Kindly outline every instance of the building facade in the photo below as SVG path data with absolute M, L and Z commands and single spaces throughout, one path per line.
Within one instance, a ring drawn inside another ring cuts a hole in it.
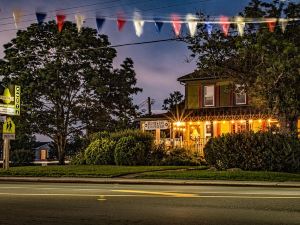
M 183 106 L 173 112 L 142 118 L 140 123 L 141 129 L 153 133 L 156 139 L 156 143 L 164 143 L 169 146 L 181 146 L 203 154 L 203 149 L 209 138 L 219 136 L 228 133 L 235 133 L 245 131 L 265 131 L 271 128 L 280 126 L 278 120 L 272 115 L 251 106 L 251 101 L 241 85 L 233 85 L 231 81 L 225 78 L 220 78 L 204 76 L 201 77 L 194 73 L 192 73 L 177 79 L 185 86 L 185 101 Z M 300 121 L 298 121 L 298 128 L 300 128 Z

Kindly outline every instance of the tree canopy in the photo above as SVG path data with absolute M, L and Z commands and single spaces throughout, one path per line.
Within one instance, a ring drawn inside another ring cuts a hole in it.
M 207 33 L 204 25 L 199 25 L 196 37 L 188 37 L 184 40 L 189 44 L 189 48 L 192 52 L 192 56 L 197 60 L 197 70 L 219 77 L 226 77 L 232 79 L 235 84 L 243 84 L 248 94 L 253 105 L 268 110 L 281 120 L 282 124 L 290 131 L 295 132 L 297 119 L 300 115 L 300 55 L 299 51 L 300 47 L 300 27 L 299 21 L 289 21 L 284 32 L 281 30 L 281 24 L 277 20 L 275 31 L 271 32 L 266 24 L 246 24 L 244 36 L 239 36 L 235 26 L 231 26 L 227 37 L 219 30 L 213 32 L 210 37 Z M 270 2 L 265 2 L 258 0 L 252 0 L 239 15 L 249 18 L 300 18 L 300 3 L 287 2 L 287 3 L 277 0 Z M 199 12 L 199 17 L 204 18 L 209 17 Z
M 136 107 L 132 101 L 132 96 L 142 90 L 136 86 L 136 80 L 133 62 L 130 58 L 126 58 L 119 68 L 113 69 L 113 61 L 117 54 L 116 49 L 109 47 L 108 36 L 98 34 L 96 30 L 87 27 L 78 32 L 75 23 L 65 22 L 62 32 L 58 31 L 55 21 L 51 21 L 43 24 L 33 24 L 25 30 L 17 32 L 17 36 L 4 46 L 5 57 L 0 62 L 0 72 L 4 76 L 3 81 L 7 83 L 21 84 L 22 89 L 21 110 L 23 117 L 30 121 L 30 125 L 33 132 L 45 135 L 52 139 L 57 146 L 60 164 L 64 162 L 65 150 L 68 139 L 85 131 L 88 133 L 101 130 L 113 130 L 127 126 L 136 114 Z
M 172 111 L 170 110 L 175 110 L 176 106 L 181 103 L 183 102 L 183 96 L 179 91 L 175 91 L 172 93 L 170 93 L 169 97 L 165 99 L 164 99 L 162 107 L 163 110 L 167 110 Z

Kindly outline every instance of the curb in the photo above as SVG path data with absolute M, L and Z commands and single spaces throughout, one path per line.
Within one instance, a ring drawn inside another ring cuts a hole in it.
M 300 182 L 267 182 L 245 181 L 236 181 L 204 180 L 182 180 L 160 179 L 139 179 L 101 178 L 84 178 L 62 177 L 52 177 L 54 178 L 46 177 L 0 177 L 0 182 L 28 182 L 51 183 L 72 183 L 101 184 L 140 185 L 163 185 L 196 186 L 221 186 L 244 187 L 259 187 L 282 188 L 300 188 Z

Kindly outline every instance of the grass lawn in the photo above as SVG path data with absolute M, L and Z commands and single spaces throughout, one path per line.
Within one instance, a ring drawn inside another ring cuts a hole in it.
M 300 173 L 283 173 L 275 172 L 253 171 L 215 171 L 205 170 L 208 168 L 204 166 L 195 167 L 187 166 L 123 166 L 91 165 L 82 165 L 78 166 L 72 165 L 58 166 L 53 165 L 49 166 L 36 166 L 16 167 L 12 167 L 8 170 L 0 169 L 0 176 L 13 176 L 36 177 L 90 177 L 109 178 L 122 176 L 130 174 L 136 174 L 135 178 L 172 179 L 218 180 L 229 180 L 252 181 L 300 181 Z
M 229 180 L 252 181 L 300 181 L 300 173 L 283 173 L 275 172 L 253 171 L 220 171 L 198 170 L 189 170 L 185 171 L 169 171 L 151 172 L 143 173 L 136 178 L 150 178 L 173 179 L 181 179 L 214 180 Z
M 145 172 L 150 171 L 182 169 L 186 168 L 190 168 L 192 167 L 180 166 L 118 166 L 96 165 L 74 165 L 56 166 L 52 165 L 50 166 L 36 166 L 12 167 L 8 170 L 0 169 L 0 176 L 16 176 L 39 177 L 99 177 L 106 178 L 117 177 L 123 175 Z

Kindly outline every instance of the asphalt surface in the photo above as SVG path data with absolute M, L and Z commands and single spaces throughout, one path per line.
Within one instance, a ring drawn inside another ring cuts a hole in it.
M 300 224 L 300 188 L 244 187 L 200 186 L 145 185 L 92 184 L 22 183 L 8 183 L 0 182 L 0 225 L 73 225 L 116 224 L 120 225 L 133 224 L 143 225 L 148 224 L 169 224 L 176 225 L 180 224 L 219 225 L 223 224 L 227 225 L 243 224 L 241 225 L 270 224 L 286 225 L 291 224 Z

